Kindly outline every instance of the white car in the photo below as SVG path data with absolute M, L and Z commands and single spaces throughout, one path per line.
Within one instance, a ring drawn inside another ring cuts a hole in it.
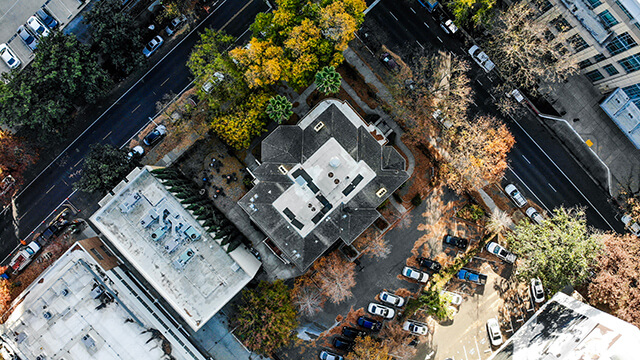
M 368 312 L 374 315 L 382 316 L 383 317 L 388 319 L 392 319 L 395 315 L 395 311 L 391 308 L 380 304 L 374 303 L 370 303 L 368 307 Z
M 448 291 L 444 290 L 440 292 L 441 297 L 445 297 L 450 303 L 452 305 L 458 306 L 462 304 L 463 299 L 461 295 Z
M 320 352 L 319 357 L 322 360 L 343 360 L 344 358 L 340 355 L 324 350 Z
M 429 275 L 416 269 L 409 267 L 405 266 L 402 271 L 402 275 L 404 276 L 419 281 L 417 282 L 425 283 L 429 280 Z
M 27 26 L 31 29 L 32 29 L 36 36 L 40 38 L 45 37 L 49 35 L 50 31 L 36 16 L 31 16 L 27 21 Z
M 426 335 L 428 332 L 428 327 L 423 324 L 418 323 L 411 321 L 405 321 L 403 324 L 403 330 L 408 331 L 414 334 L 419 335 Z
M 530 207 L 526 209 L 526 214 L 535 224 L 540 225 L 541 225 L 544 219 L 543 218 L 541 214 L 533 207 Z
M 540 303 L 544 302 L 545 298 L 544 290 L 541 282 L 539 278 L 533 278 L 532 280 L 531 278 L 531 283 L 530 287 L 532 296 L 535 303 Z
M 491 344 L 493 346 L 498 346 L 502 344 L 503 342 L 503 338 L 500 329 L 500 327 L 496 318 L 492 318 L 487 321 L 486 326 Z
M 640 237 L 640 224 L 634 221 L 632 217 L 629 215 L 624 214 L 621 218 L 621 220 L 625 226 L 629 231 L 635 235 Z
M 509 263 L 514 263 L 516 259 L 516 255 L 507 250 L 496 242 L 489 242 L 486 247 L 487 251 L 495 255 L 502 260 Z
M 0 56 L 10 69 L 15 69 L 20 66 L 21 62 L 8 46 L 9 45 L 2 43 L 4 44 L 0 44 Z
M 402 307 L 405 303 L 405 299 L 399 296 L 390 293 L 386 291 L 382 291 L 379 296 L 381 301 L 398 307 Z
M 527 201 L 520 191 L 517 188 L 514 184 L 509 184 L 505 187 L 505 191 L 516 205 L 520 208 L 521 208 L 527 204 Z
M 468 51 L 471 56 L 475 62 L 483 68 L 487 73 L 494 69 L 495 65 L 489 58 L 486 53 L 484 53 L 477 45 L 473 45 Z
M 446 20 L 444 23 L 440 23 L 440 25 L 444 32 L 451 35 L 455 34 L 458 30 L 457 26 L 453 23 L 453 21 L 449 19 L 450 20 Z
M 143 55 L 144 53 L 145 57 L 149 57 L 163 44 L 163 40 L 161 36 L 157 35 L 147 44 L 143 50 Z

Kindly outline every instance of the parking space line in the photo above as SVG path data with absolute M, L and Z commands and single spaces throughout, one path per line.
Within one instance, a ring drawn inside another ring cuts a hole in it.
M 430 26 L 425 22 L 422 23 L 428 28 L 430 28 Z
M 416 42 L 422 49 L 426 49 L 425 48 L 420 42 L 416 40 Z
M 397 17 L 391 12 L 389 10 L 389 14 L 397 21 L 399 21 Z
M 84 159 L 80 159 L 76 164 L 74 164 L 72 168 L 74 168 L 78 166 Z
M 482 360 L 481 355 L 480 357 L 481 352 L 480 352 L 476 336 L 474 336 L 474 340 L 478 354 L 478 359 L 481 360 Z
M 530 164 L 532 163 L 523 155 L 521 155 L 523 159 L 529 163 Z
M 475 80 L 482 86 L 484 86 L 482 82 L 478 79 Z
M 416 12 L 411 6 L 410 9 L 415 15 L 416 13 Z
M 438 36 L 436 36 L 438 40 L 442 43 L 443 43 L 443 40 Z
M 466 349 L 466 348 L 463 344 L 463 348 L 465 355 L 465 359 L 468 360 Z
M 549 183 L 548 184 L 548 185 L 553 191 L 557 193 L 556 189 Z

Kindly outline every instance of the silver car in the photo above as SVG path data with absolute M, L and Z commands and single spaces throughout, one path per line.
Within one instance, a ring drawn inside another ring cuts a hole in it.
M 36 36 L 40 38 L 45 37 L 49 35 L 50 31 L 36 16 L 31 16 L 27 21 L 26 25 L 34 32 Z
M 503 338 L 501 333 L 499 324 L 496 318 L 492 318 L 487 321 L 486 326 L 490 341 L 492 346 L 498 346 L 502 344 L 503 342 Z
M 163 44 L 163 40 L 161 36 L 157 35 L 147 44 L 143 50 L 143 55 L 144 53 L 145 57 L 149 57 Z
M 541 225 L 544 219 L 540 213 L 534 208 L 533 207 L 529 207 L 526 211 L 526 215 L 537 225 Z
M 516 188 L 516 186 L 512 184 L 508 184 L 505 188 L 505 191 L 516 205 L 520 208 L 524 207 L 527 203 L 527 201 L 520 191 Z
M 8 46 L 7 44 L 0 44 L 0 56 L 2 59 L 11 70 L 15 69 L 21 65 L 21 62 L 13 52 Z
M 29 32 L 27 28 L 24 26 L 20 26 L 17 30 L 18 35 L 24 43 L 31 51 L 35 50 L 39 42 L 37 38 Z

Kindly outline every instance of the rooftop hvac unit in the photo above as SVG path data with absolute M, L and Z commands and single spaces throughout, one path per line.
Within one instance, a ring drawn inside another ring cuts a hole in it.
M 384 196 L 387 192 L 387 189 L 383 187 L 384 188 L 380 188 L 376 193 L 377 196 L 380 197 Z
M 314 126 L 314 130 L 317 132 L 318 132 L 322 129 L 324 128 L 325 124 L 321 121 L 319 122 Z
M 329 165 L 333 168 L 338 168 L 340 166 L 341 162 L 339 158 L 337 157 L 332 157 L 329 162 Z
M 278 168 L 280 172 L 284 175 L 285 175 L 289 172 L 288 171 L 283 165 L 279 165 Z

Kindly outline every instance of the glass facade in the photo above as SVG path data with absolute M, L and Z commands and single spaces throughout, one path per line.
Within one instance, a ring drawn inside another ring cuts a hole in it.
M 583 69 L 591 65 L 592 63 L 590 59 L 585 59 L 587 60 L 580 61 L 578 64 L 578 66 L 581 68 L 579 69 Z
M 619 23 L 615 18 L 610 12 L 609 10 L 606 10 L 597 15 L 599 16 L 600 21 L 605 28 L 606 29 L 608 29 L 615 25 Z
M 627 73 L 633 72 L 639 70 L 640 70 L 640 55 L 636 54 L 631 56 L 630 56 L 623 59 L 619 61 L 619 63 Z
M 595 8 L 602 4 L 601 0 L 584 0 L 588 6 L 592 7 L 590 8 Z
M 633 17 L 628 10 L 623 6 L 619 0 L 616 0 L 615 2 L 621 9 L 629 19 L 629 20 L 633 20 L 634 19 Z
M 594 70 L 585 74 L 586 77 L 593 82 L 603 79 L 604 77 L 600 71 L 598 70 Z
M 640 84 L 635 84 L 630 86 L 629 86 L 622 89 L 630 98 L 637 106 L 640 106 Z
M 609 64 L 603 67 L 603 68 L 607 73 L 610 77 L 619 73 L 618 69 L 612 64 Z
M 612 56 L 637 46 L 636 41 L 626 32 L 613 38 L 606 46 L 606 48 Z

